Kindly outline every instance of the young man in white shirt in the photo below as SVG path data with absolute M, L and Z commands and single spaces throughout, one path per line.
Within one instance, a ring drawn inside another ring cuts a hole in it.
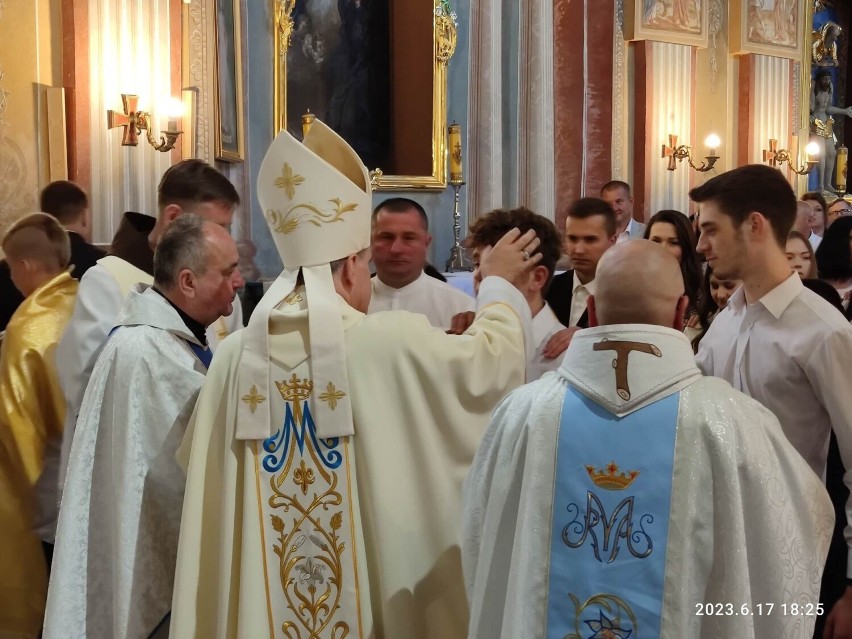
M 786 238 L 796 218 L 796 197 L 782 173 L 765 165 L 747 165 L 719 175 L 691 191 L 690 198 L 699 204 L 701 236 L 697 246 L 718 279 L 739 279 L 743 282 L 703 338 L 696 362 L 705 374 L 724 378 L 737 389 L 753 397 L 778 416 L 783 432 L 817 474 L 824 477 L 830 432 L 834 430 L 845 467 L 852 468 L 852 397 L 848 389 L 848 368 L 852 358 L 852 326 L 829 303 L 803 286 L 797 274 L 791 271 L 785 255 Z M 852 636 L 852 587 L 848 587 L 828 617 L 825 637 L 836 639 Z M 847 471 L 845 485 L 852 486 L 852 473 Z M 846 502 L 847 522 L 852 512 L 852 503 Z M 848 565 L 846 582 L 852 571 Z
M 538 380 L 545 372 L 557 370 L 562 358 L 546 358 L 543 353 L 544 348 L 552 336 L 565 328 L 546 301 L 544 297 L 553 279 L 556 264 L 561 254 L 561 239 L 554 223 L 524 207 L 515 209 L 498 209 L 478 218 L 471 228 L 465 245 L 472 250 L 475 268 L 474 275 L 474 287 L 478 290 L 481 275 L 478 268 L 480 257 L 483 250 L 494 245 L 512 228 L 517 228 L 523 232 L 533 229 L 541 242 L 537 251 L 541 253 L 542 259 L 527 275 L 525 283 L 519 288 L 529 304 L 532 315 L 532 335 L 536 350 L 526 368 L 526 382 Z
M 620 243 L 630 240 L 643 238 L 646 225 L 633 219 L 633 200 L 630 187 L 627 183 L 617 180 L 612 180 L 604 185 L 601 190 L 601 197 L 612 209 L 616 216 L 616 242 Z
M 446 329 L 450 328 L 452 318 L 455 314 L 475 310 L 475 299 L 450 285 L 424 273 L 428 248 L 431 242 L 431 236 L 428 231 L 428 219 L 422 206 L 415 201 L 405 198 L 391 198 L 378 205 L 373 212 L 371 240 L 372 259 L 377 274 L 372 280 L 372 294 L 368 313 L 390 310 L 405 310 L 426 316 L 432 326 Z

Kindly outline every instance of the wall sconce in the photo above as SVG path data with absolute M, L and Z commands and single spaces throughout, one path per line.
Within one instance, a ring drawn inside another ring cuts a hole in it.
M 138 146 L 138 137 L 142 130 L 146 131 L 148 143 L 157 151 L 166 152 L 173 149 L 178 138 L 182 132 L 177 129 L 176 119 L 170 117 L 167 130 L 163 132 L 158 143 L 151 129 L 151 118 L 150 113 L 138 110 L 138 96 L 134 95 L 122 94 L 124 113 L 119 113 L 113 110 L 108 110 L 108 129 L 124 127 L 122 146 Z
M 667 170 L 674 171 L 677 167 L 677 162 L 686 159 L 690 167 L 699 172 L 707 172 L 713 168 L 719 156 L 716 155 L 716 150 L 721 142 L 717 134 L 710 134 L 705 141 L 705 145 L 710 148 L 710 154 L 705 157 L 706 162 L 702 162 L 701 166 L 696 166 L 693 159 L 693 150 L 691 146 L 687 145 L 677 145 L 677 135 L 668 135 L 668 145 L 664 144 L 662 147 L 662 158 L 668 158 L 668 163 Z
M 786 162 L 792 171 L 800 175 L 805 175 L 811 172 L 818 162 L 816 158 L 819 152 L 819 147 L 814 141 L 807 144 L 806 149 L 807 159 L 806 164 L 798 168 L 792 163 L 798 160 L 789 150 L 783 149 L 777 149 L 777 139 L 769 139 L 769 150 L 763 150 L 763 160 L 773 167 L 780 167 Z

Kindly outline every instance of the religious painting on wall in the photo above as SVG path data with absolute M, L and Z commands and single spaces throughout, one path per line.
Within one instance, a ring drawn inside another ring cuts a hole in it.
M 730 9 L 730 51 L 735 54 L 753 53 L 799 60 L 802 55 L 802 48 L 805 0 L 731 0 Z
M 240 0 L 216 0 L 216 97 L 215 106 L 216 124 L 215 137 L 216 159 L 233 162 L 244 160 L 244 145 L 242 72 L 240 26 Z
M 368 167 L 387 166 L 390 142 L 390 15 L 388 0 L 295 0 L 290 18 L 292 22 L 289 47 L 286 53 L 286 119 L 288 131 L 298 138 L 302 137 L 302 117 L 308 110 L 334 130 L 349 143 Z
M 624 35 L 626 40 L 649 40 L 702 47 L 708 46 L 708 9 L 710 0 L 626 0 L 625 5 Z

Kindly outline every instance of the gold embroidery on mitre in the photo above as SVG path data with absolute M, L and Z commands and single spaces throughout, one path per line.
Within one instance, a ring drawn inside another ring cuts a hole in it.
M 255 413 L 257 406 L 266 400 L 265 396 L 259 394 L 256 385 L 252 385 L 250 392 L 242 397 L 241 400 L 249 406 L 251 413 Z
M 293 305 L 302 302 L 303 298 L 299 292 L 293 291 L 286 297 L 284 301 L 289 305 Z
M 328 403 L 331 410 L 335 410 L 339 400 L 346 396 L 346 393 L 336 389 L 333 383 L 329 381 L 326 392 L 320 395 L 320 400 Z
M 282 172 L 282 176 L 275 180 L 275 186 L 285 191 L 289 199 L 292 200 L 295 195 L 295 187 L 304 183 L 305 179 L 303 176 L 294 173 L 291 166 L 285 162 Z
M 630 486 L 640 473 L 640 471 L 634 470 L 628 472 L 620 473 L 618 465 L 613 461 L 604 468 L 598 469 L 590 465 L 585 466 L 586 471 L 594 484 L 606 490 L 623 490 Z
M 612 363 L 616 373 L 616 386 L 617 394 L 625 401 L 629 400 L 631 396 L 628 380 L 628 374 L 629 354 L 634 351 L 642 352 L 653 355 L 659 358 L 662 354 L 659 348 L 652 344 L 628 341 L 611 341 L 605 338 L 593 345 L 593 351 L 615 350 L 616 356 Z
M 333 211 L 325 212 L 316 206 L 305 203 L 294 204 L 283 213 L 277 210 L 271 209 L 267 213 L 272 223 L 274 232 L 286 235 L 297 230 L 304 221 L 318 227 L 342 221 L 345 214 L 355 211 L 357 207 L 357 203 L 344 203 L 339 197 L 328 200 L 334 205 Z

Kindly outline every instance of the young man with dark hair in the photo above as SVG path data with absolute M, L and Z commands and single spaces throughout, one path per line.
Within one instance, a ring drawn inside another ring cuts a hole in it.
M 612 209 L 616 217 L 616 231 L 617 243 L 633 239 L 644 238 L 645 224 L 633 219 L 633 199 L 629 184 L 619 180 L 612 180 L 603 186 L 600 193 L 601 197 Z
M 803 286 L 797 273 L 791 271 L 785 252 L 786 239 L 796 217 L 796 195 L 780 171 L 763 165 L 749 165 L 721 174 L 689 192 L 692 200 L 698 203 L 701 234 L 697 247 L 718 279 L 739 279 L 743 282 L 702 339 L 696 362 L 705 374 L 725 379 L 737 389 L 758 400 L 778 417 L 784 433 L 818 476 L 824 476 L 830 433 L 834 430 L 845 467 L 852 468 L 852 401 L 848 389 L 848 364 L 852 359 L 852 325 L 826 301 Z M 848 636 L 852 631 L 852 587 L 848 587 L 829 618 L 827 625 L 837 633 L 825 636 Z M 847 522 L 852 514 L 852 501 L 847 503 Z M 847 472 L 846 485 L 852 487 L 852 473 Z
M 50 183 L 42 191 L 40 197 L 40 210 L 55 217 L 68 233 L 70 241 L 71 253 L 70 265 L 72 266 L 71 276 L 78 280 L 107 253 L 89 243 L 91 230 L 87 195 L 81 188 L 72 182 L 62 180 Z M 11 281 L 7 262 L 3 259 L 0 263 L 0 331 L 4 330 L 9 320 L 24 298 Z
M 449 329 L 454 315 L 475 309 L 475 300 L 460 290 L 425 273 L 427 251 L 432 239 L 428 231 L 428 218 L 422 206 L 413 200 L 398 197 L 383 201 L 373 211 L 371 219 L 371 238 L 372 260 L 377 273 L 372 279 L 372 294 L 369 309 L 370 313 L 392 310 L 404 310 L 425 315 L 434 327 Z
M 87 384 L 97 357 L 116 321 L 124 299 L 137 283 L 152 284 L 154 250 L 160 238 L 175 219 L 185 212 L 195 213 L 208 221 L 227 229 L 232 221 L 234 209 L 240 202 L 239 196 L 229 180 L 213 167 L 199 160 L 183 160 L 172 166 L 164 173 L 158 188 L 159 216 L 154 218 L 136 213 L 126 213 L 110 247 L 110 255 L 104 258 L 82 278 L 73 314 L 56 352 L 59 377 L 68 408 L 63 438 L 62 463 L 60 470 L 60 492 L 68 461 L 77 416 Z M 233 313 L 226 318 L 221 318 L 208 327 L 207 334 L 213 347 L 231 332 L 242 327 L 242 312 L 239 304 L 235 304 Z
M 481 280 L 479 264 L 483 249 L 492 247 L 511 229 L 516 228 L 523 232 L 534 230 L 541 243 L 536 251 L 542 254 L 541 261 L 526 275 L 526 281 L 517 286 L 529 304 L 532 315 L 532 338 L 536 351 L 526 368 L 526 381 L 530 382 L 539 378 L 547 371 L 555 370 L 560 363 L 560 359 L 546 358 L 542 353 L 551 336 L 566 328 L 559 321 L 544 297 L 553 279 L 556 264 L 561 254 L 561 239 L 555 225 L 545 218 L 521 206 L 515 210 L 498 209 L 478 218 L 471 227 L 466 243 L 467 247 L 472 250 L 475 267 L 474 276 L 474 286 L 477 291 Z M 472 323 L 474 317 L 472 312 L 468 320 Z

